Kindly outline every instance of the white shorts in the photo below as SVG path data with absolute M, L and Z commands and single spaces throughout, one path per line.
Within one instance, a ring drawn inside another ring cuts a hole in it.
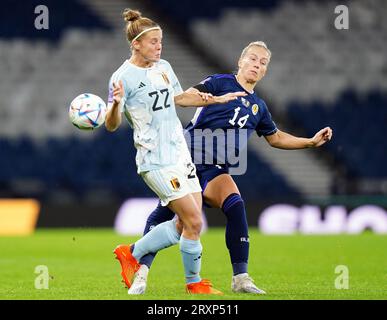
M 160 198 L 162 206 L 167 206 L 169 202 L 183 197 L 188 194 L 202 191 L 199 181 L 196 174 L 196 168 L 190 159 L 188 160 L 179 162 L 175 165 L 155 170 L 148 171 L 140 173 L 140 174 L 145 182 L 157 195 Z

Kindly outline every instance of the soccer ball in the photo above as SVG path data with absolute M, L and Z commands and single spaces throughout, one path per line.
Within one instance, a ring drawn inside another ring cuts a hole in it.
M 69 109 L 69 117 L 72 124 L 78 128 L 82 130 L 91 130 L 95 129 L 99 127 L 104 123 L 107 110 L 106 104 L 100 97 L 93 94 L 87 93 L 83 93 L 76 97 L 71 103 Z

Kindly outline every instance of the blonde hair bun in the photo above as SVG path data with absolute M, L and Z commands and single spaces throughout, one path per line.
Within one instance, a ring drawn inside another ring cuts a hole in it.
M 132 22 L 138 20 L 140 17 L 141 19 L 141 12 L 134 10 L 128 9 L 128 8 L 124 10 L 123 14 L 124 20 L 128 22 Z

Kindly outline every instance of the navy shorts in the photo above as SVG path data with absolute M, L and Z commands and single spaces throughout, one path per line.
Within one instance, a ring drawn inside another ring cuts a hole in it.
M 196 165 L 196 172 L 202 189 L 202 193 L 204 193 L 204 191 L 208 183 L 209 182 L 218 176 L 222 174 L 229 174 L 229 170 L 227 166 L 228 165 L 214 165 L 216 164 L 206 165 L 205 165 L 200 164 Z

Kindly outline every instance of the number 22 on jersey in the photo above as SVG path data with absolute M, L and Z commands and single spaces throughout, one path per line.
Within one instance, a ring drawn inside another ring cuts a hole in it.
M 147 94 L 152 98 L 154 98 L 152 109 L 154 111 L 156 111 L 161 110 L 161 109 L 170 107 L 170 104 L 167 103 L 169 95 L 169 92 L 167 88 L 157 91 L 154 91 Z M 164 96 L 164 103 L 165 104 L 157 106 L 158 102 L 160 95 L 160 94 Z

